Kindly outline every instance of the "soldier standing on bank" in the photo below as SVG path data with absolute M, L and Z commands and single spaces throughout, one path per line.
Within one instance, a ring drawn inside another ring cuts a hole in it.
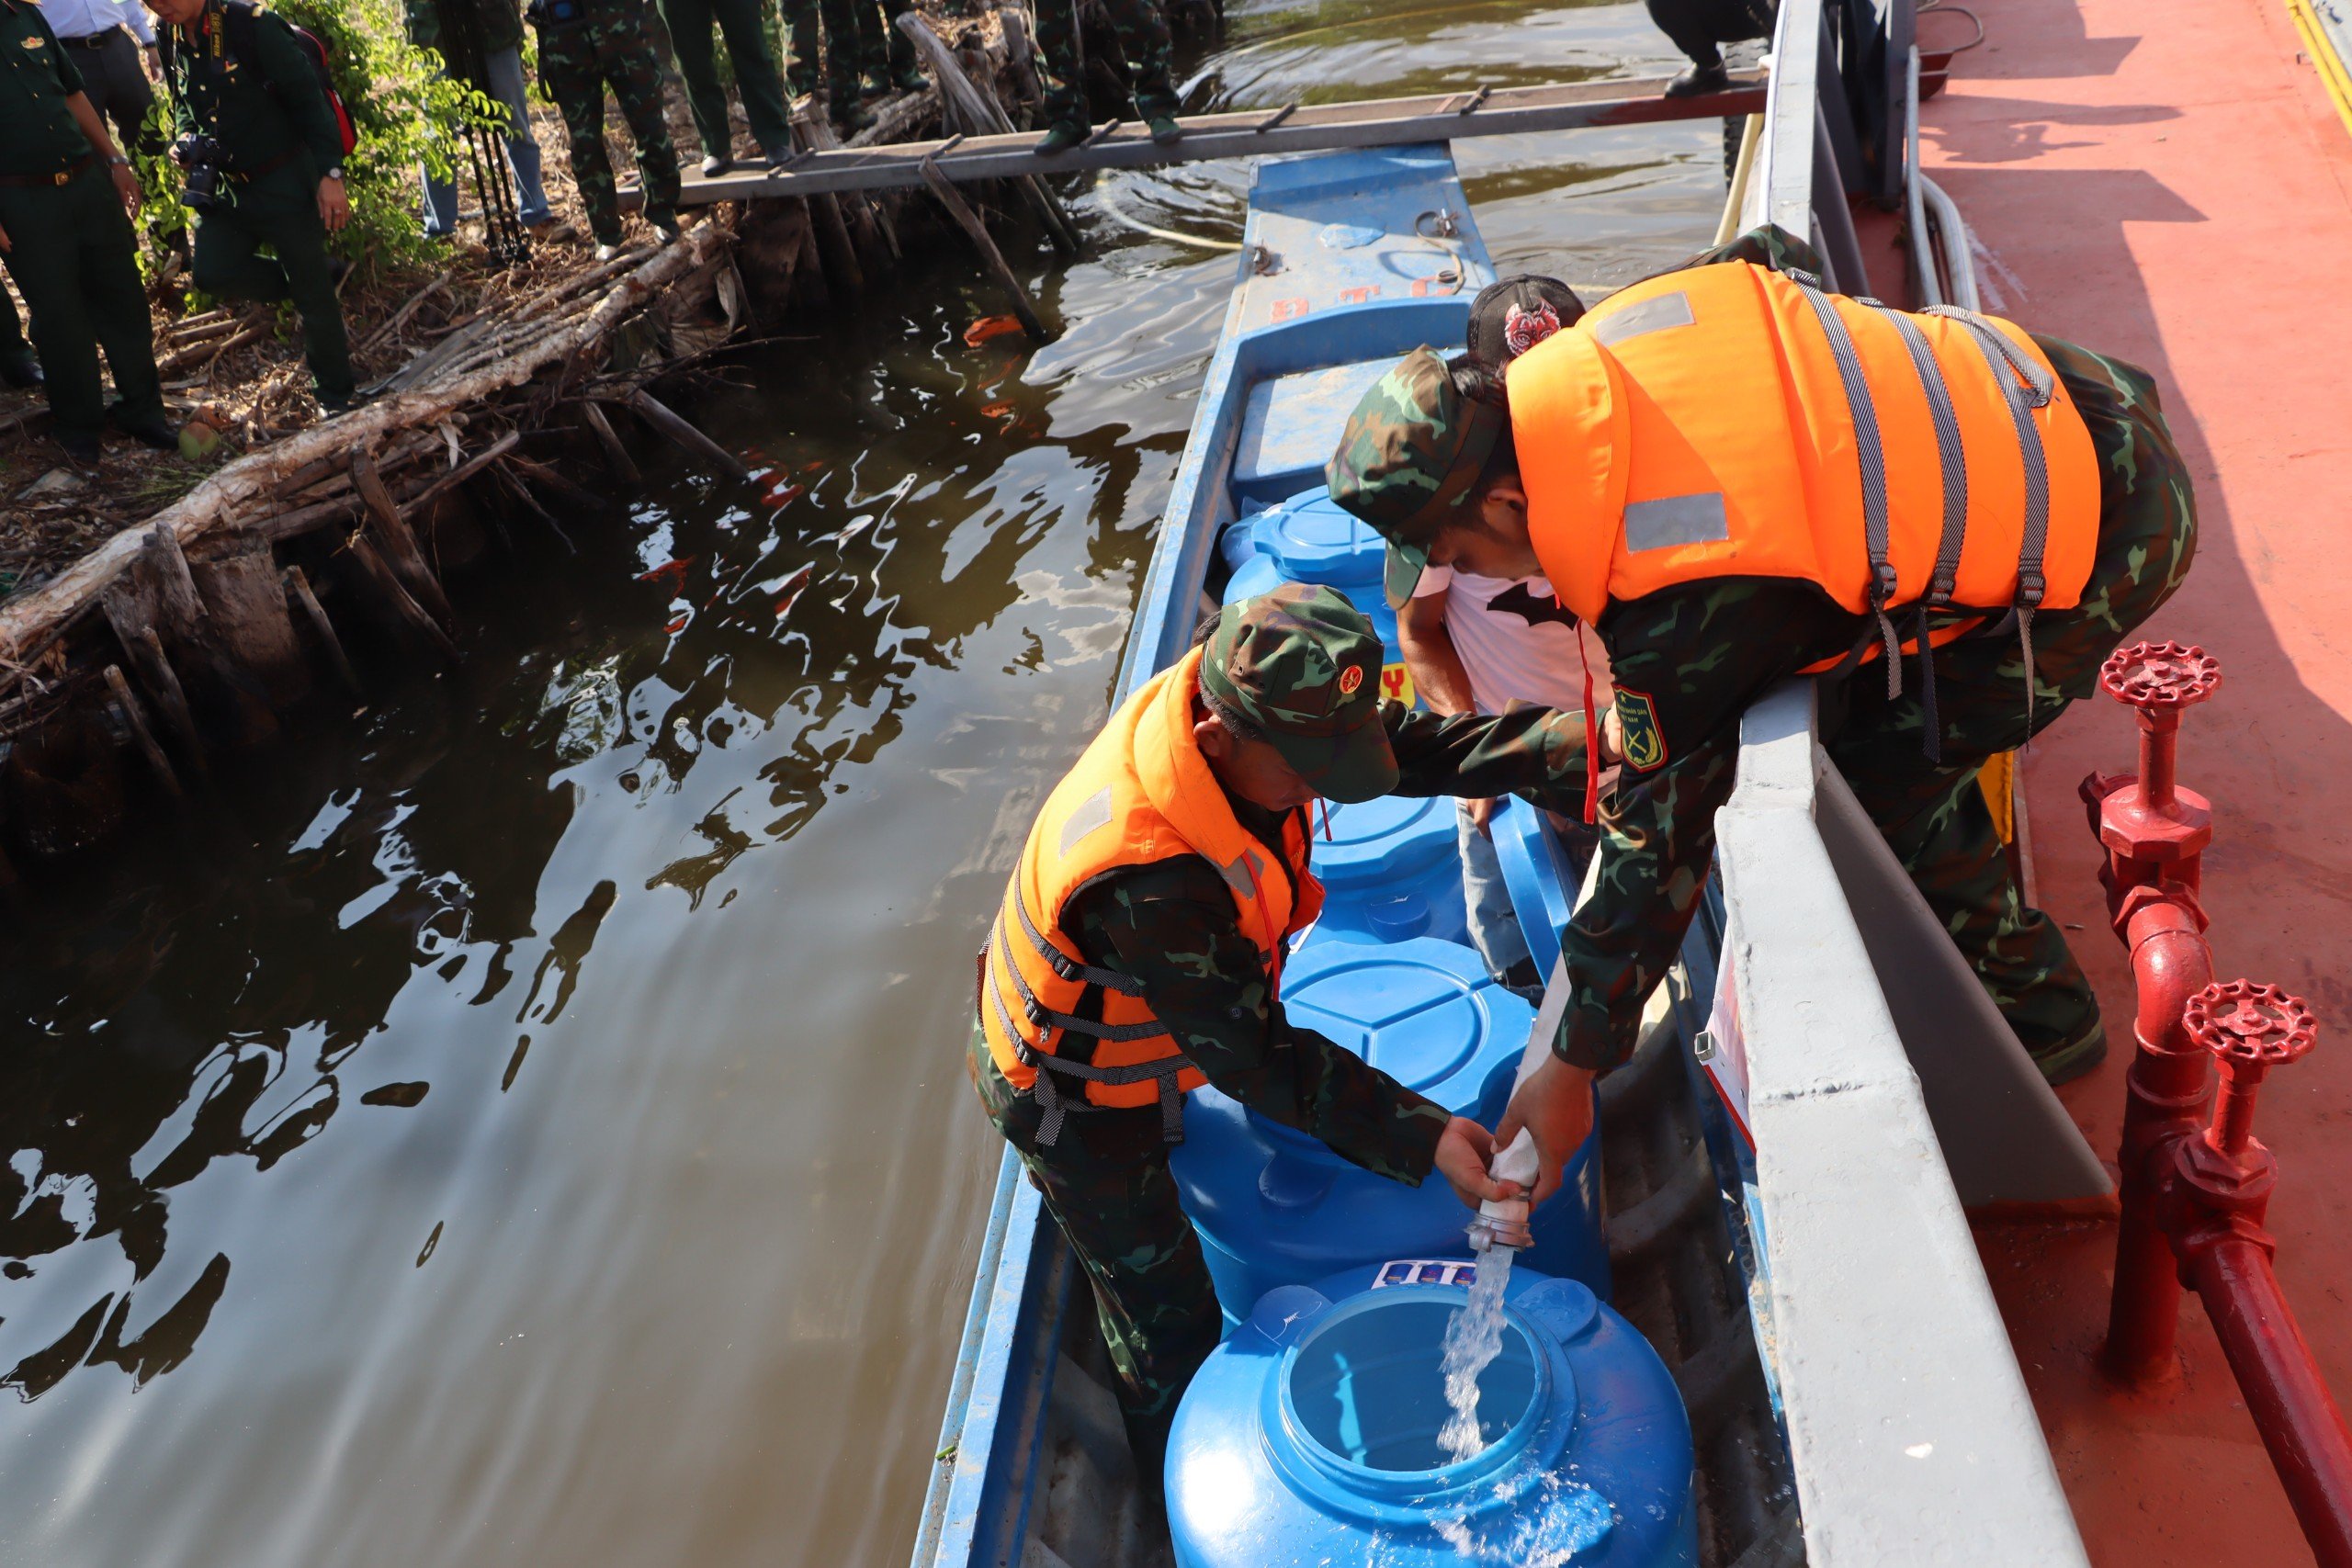
M 751 132 L 771 166 L 789 160 L 794 149 L 779 71 L 768 47 L 763 0 L 660 0 L 661 14 L 667 29 L 705 155 L 701 172 L 709 176 L 726 173 L 735 163 L 727 95 L 719 80 L 713 41 L 714 24 L 725 41 Z
M 405 0 L 408 37 L 414 46 L 441 52 L 445 75 L 454 71 L 501 106 L 508 117 L 504 143 L 515 183 L 517 220 L 526 228 L 537 228 L 553 221 L 541 175 L 542 155 L 531 127 L 520 49 L 524 25 L 518 0 Z M 431 238 L 453 235 L 458 224 L 458 204 L 454 164 L 451 175 L 435 175 L 429 167 L 419 170 L 424 194 L 424 231 Z M 444 37 L 445 6 L 450 18 L 463 24 L 458 37 Z
M 140 200 L 137 181 L 85 94 L 79 75 L 32 0 L 0 0 L 0 55 L 6 62 L 0 92 L 0 257 L 24 296 L 40 353 L 56 440 L 71 458 L 85 463 L 97 460 L 106 422 L 153 447 L 175 447 L 178 440 L 164 417 L 146 296 L 139 276 L 130 217 Z M 119 400 L 107 409 L 97 357 L 103 346 Z
M 319 403 L 330 416 L 346 411 L 355 400 L 355 382 L 327 239 L 349 222 L 341 127 L 314 66 L 287 21 L 251 0 L 144 0 L 166 28 L 161 39 L 165 79 L 172 95 L 178 138 L 172 152 L 186 173 L 183 200 L 197 214 L 192 278 L 198 288 L 219 298 L 272 303 L 290 299 L 300 315 Z M 275 250 L 275 260 L 258 254 L 264 244 Z
M 909 0 L 890 0 L 888 13 L 881 0 L 782 0 L 787 43 L 787 80 L 795 96 L 825 94 L 835 126 L 848 134 L 874 124 L 875 115 L 862 104 L 862 97 L 885 95 L 893 89 L 917 91 L 928 84 L 916 64 L 913 45 L 895 25 L 895 17 L 909 8 Z
M 1180 139 L 1179 100 L 1171 74 L 1172 39 L 1159 0 L 1105 0 L 1133 82 L 1136 105 L 1153 141 L 1165 145 Z M 1090 131 L 1084 78 L 1078 0 L 1041 0 L 1035 14 L 1045 92 L 1044 111 L 1051 125 L 1035 149 L 1041 154 L 1067 151 L 1083 141 Z
M 681 186 L 677 158 L 663 115 L 661 64 L 649 23 L 649 0 L 530 0 L 526 15 L 538 30 L 540 82 L 565 118 L 572 174 L 597 243 L 597 260 L 610 260 L 623 242 L 617 194 L 605 141 L 605 91 L 609 85 L 633 139 L 645 201 L 644 215 L 665 245 L 680 237 L 676 206 Z
M 1611 659 L 1624 767 L 1601 812 L 1596 886 L 1564 932 L 1563 961 L 1574 992 L 1549 1059 L 1518 1090 L 1497 1137 L 1531 1126 L 1544 1156 L 1540 1201 L 1589 1125 L 1592 1076 L 1625 1059 L 1646 998 L 1674 959 L 1710 868 L 1715 814 L 1733 790 L 1741 714 L 1778 681 L 1818 673 L 1823 745 L 2039 1068 L 2054 1083 L 2089 1070 L 2106 1050 L 2097 999 L 2057 925 L 2021 901 L 1976 777 L 1990 755 L 2016 749 L 2095 685 L 2103 659 L 2182 581 L 2195 551 L 2195 498 L 2146 372 L 2084 348 L 1964 311 L 1906 313 L 1821 293 L 1812 253 L 1777 231 L 1762 231 L 1621 292 L 1513 363 L 1506 384 L 1449 369 L 1426 349 L 1409 356 L 1365 395 L 1329 467 L 1333 498 L 1384 534 L 1407 568 L 1448 564 L 1493 577 L 1544 573 L 1564 604 L 1595 629 Z
M 1317 798 L 1355 803 L 1388 795 L 1486 796 L 1519 791 L 1564 809 L 1579 806 L 1585 792 L 1584 723 L 1550 709 L 1445 717 L 1380 699 L 1383 646 L 1368 620 L 1334 589 L 1291 584 L 1224 608 L 1194 650 L 1122 705 L 1041 809 L 1012 876 L 983 956 L 969 1066 L 984 1109 L 1023 1163 L 1089 1275 L 1139 1472 L 1156 1492 L 1178 1396 L 1220 1337 L 1222 1319 L 1196 1234 L 1180 1207 L 1168 1149 L 1181 1135 L 1182 1093 L 1206 1082 L 1370 1171 L 1415 1186 L 1435 1170 L 1470 1204 L 1518 1192 L 1488 1176 L 1490 1135 L 1286 1015 L 1279 990 L 1283 955 L 1322 905 L 1309 865 L 1309 813 Z

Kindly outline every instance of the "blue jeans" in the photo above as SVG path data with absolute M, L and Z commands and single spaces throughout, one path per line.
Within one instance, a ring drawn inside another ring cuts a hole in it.
M 1470 935 L 1491 976 L 1499 983 L 1514 965 L 1532 960 L 1501 872 L 1495 847 L 1487 833 L 1472 821 L 1467 802 L 1457 802 L 1457 829 Z
M 485 54 L 483 62 L 491 96 L 506 108 L 514 133 L 505 140 L 516 187 L 519 220 L 526 226 L 545 221 L 550 212 L 541 180 L 541 152 L 530 131 L 525 81 L 518 50 L 511 48 Z M 442 237 L 454 232 L 458 218 L 458 197 L 455 178 L 443 179 L 422 168 L 424 195 L 424 228 L 428 236 Z

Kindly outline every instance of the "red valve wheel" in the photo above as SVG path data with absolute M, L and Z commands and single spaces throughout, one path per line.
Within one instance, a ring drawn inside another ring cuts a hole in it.
M 2222 681 L 2219 661 L 2199 647 L 2169 641 L 2141 642 L 2112 653 L 2101 667 L 2100 686 L 2118 700 L 2144 712 L 2172 711 L 2201 702 L 2211 695 Z
M 2183 1024 L 2191 1037 L 2226 1066 L 2277 1066 L 2309 1054 L 2316 1043 L 2316 1020 L 2304 1001 L 2277 987 L 2240 980 L 2210 985 L 2187 1002 Z

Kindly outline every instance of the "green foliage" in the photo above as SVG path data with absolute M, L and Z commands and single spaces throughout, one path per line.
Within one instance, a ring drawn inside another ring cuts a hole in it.
M 358 146 L 346 164 L 346 187 L 354 217 L 334 247 L 342 254 L 384 271 L 423 263 L 434 253 L 422 232 L 417 166 L 426 162 L 444 174 L 472 126 L 503 126 L 503 109 L 485 95 L 442 75 L 440 56 L 408 43 L 401 0 L 276 0 L 274 7 L 289 21 L 316 32 L 327 44 L 336 82 L 357 132 Z

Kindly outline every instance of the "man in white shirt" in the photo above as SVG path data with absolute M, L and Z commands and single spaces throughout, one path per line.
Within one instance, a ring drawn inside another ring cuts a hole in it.
M 121 143 L 151 157 L 163 150 L 145 125 L 154 99 L 150 73 L 156 57 L 156 39 L 142 6 L 134 0 L 42 0 L 42 13 L 82 76 L 85 94 L 102 119 L 110 120 Z
M 1594 713 L 1604 713 L 1611 699 L 1604 656 L 1595 639 L 1579 646 L 1576 618 L 1559 605 L 1547 581 L 1491 579 L 1442 567 L 1429 567 L 1408 584 L 1393 569 L 1387 589 L 1397 611 L 1401 650 L 1418 692 L 1433 712 L 1497 715 L 1523 705 L 1580 712 L 1585 703 L 1586 660 L 1592 672 Z M 1498 801 L 1462 800 L 1457 819 L 1471 935 L 1491 974 L 1500 984 L 1532 994 L 1543 987 L 1502 879 L 1487 828 Z M 1584 307 L 1571 289 L 1555 279 L 1524 276 L 1500 280 L 1481 293 L 1472 307 L 1467 358 L 1504 375 L 1510 361 L 1582 316 Z M 1584 848 L 1582 824 L 1562 824 L 1573 852 Z

